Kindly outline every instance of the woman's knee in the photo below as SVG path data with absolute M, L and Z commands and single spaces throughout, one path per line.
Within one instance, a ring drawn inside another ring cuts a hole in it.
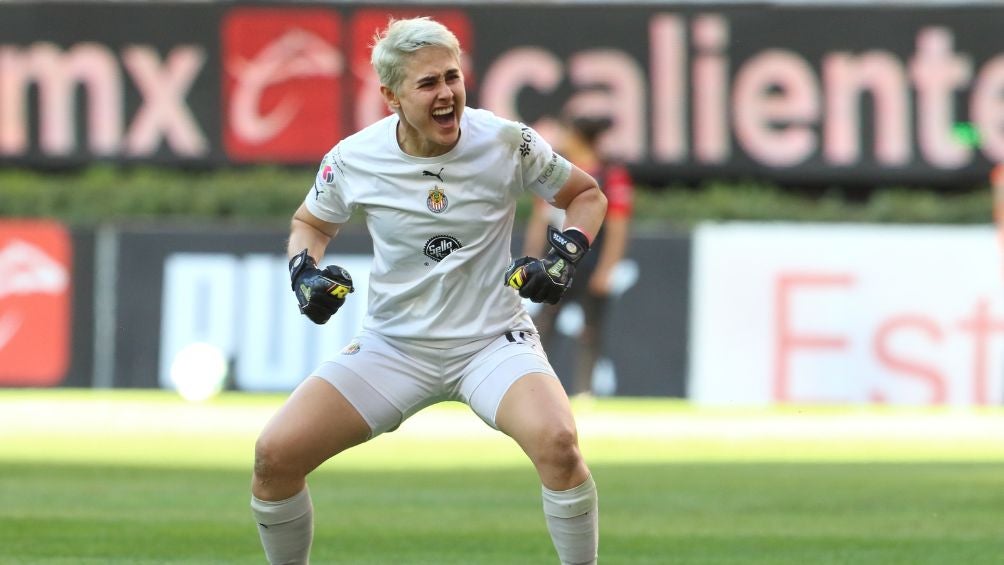
M 300 478 L 306 475 L 295 463 L 290 455 L 286 451 L 284 443 L 273 435 L 266 432 L 259 436 L 255 444 L 254 457 L 254 473 L 258 480 L 264 482 L 287 479 Z
M 563 423 L 549 425 L 540 432 L 535 459 L 539 465 L 546 465 L 560 470 L 572 469 L 578 466 L 582 460 L 578 445 L 578 438 L 575 426 Z

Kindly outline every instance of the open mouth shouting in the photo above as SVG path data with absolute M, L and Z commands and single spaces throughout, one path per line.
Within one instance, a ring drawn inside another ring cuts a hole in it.
M 455 116 L 454 105 L 450 105 L 450 106 L 434 109 L 432 113 L 433 120 L 442 127 L 451 127 L 455 125 Z

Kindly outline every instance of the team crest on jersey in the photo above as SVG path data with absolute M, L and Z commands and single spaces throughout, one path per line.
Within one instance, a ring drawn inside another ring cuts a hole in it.
M 424 246 L 423 253 L 428 257 L 438 262 L 453 252 L 462 247 L 461 242 L 455 237 L 448 235 L 438 235 L 429 239 Z
M 360 342 L 356 341 L 352 341 L 340 352 L 344 355 L 353 355 L 359 352 L 361 348 Z
M 430 211 L 437 214 L 442 212 L 448 207 L 448 200 L 444 191 L 438 186 L 434 186 L 429 192 L 427 200 L 427 206 Z

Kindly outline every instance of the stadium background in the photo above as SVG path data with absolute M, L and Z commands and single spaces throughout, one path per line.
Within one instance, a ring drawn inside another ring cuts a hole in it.
M 559 112 L 610 115 L 615 125 L 602 142 L 606 153 L 629 164 L 641 184 L 658 187 L 713 178 L 765 181 L 816 196 L 820 186 L 841 186 L 858 196 L 888 185 L 928 187 L 948 196 L 986 185 L 992 164 L 1004 158 L 1004 74 L 991 7 L 787 5 L 579 5 L 444 4 L 421 7 L 454 27 L 465 45 L 472 103 L 545 130 Z M 755 383 L 740 404 L 793 399 L 863 403 L 882 400 L 912 404 L 997 404 L 1002 399 L 997 261 L 990 228 L 900 228 L 894 237 L 864 226 L 790 225 L 791 240 L 818 238 L 818 251 L 798 255 L 762 226 L 659 227 L 637 232 L 609 332 L 610 346 L 601 386 L 603 394 L 687 396 L 689 391 L 719 388 L 709 372 L 720 343 L 772 351 L 711 372 L 742 371 Z M 3 4 L 1 159 L 5 167 L 63 171 L 97 162 L 120 167 L 157 166 L 192 171 L 277 164 L 299 172 L 281 180 L 307 186 L 315 162 L 337 139 L 385 114 L 366 60 L 371 33 L 391 14 L 412 15 L 416 8 L 349 4 L 109 3 Z M 239 302 L 238 288 L 269 276 L 261 292 L 280 302 L 282 224 L 271 232 L 232 224 L 223 227 L 204 217 L 199 225 L 127 226 L 108 218 L 96 225 L 7 227 L 9 242 L 48 238 L 30 247 L 54 260 L 67 277 L 60 283 L 13 285 L 4 297 L 13 317 L 33 301 L 63 303 L 57 322 L 37 331 L 56 332 L 57 339 L 37 339 L 26 325 L 4 346 L 0 382 L 11 385 L 169 387 L 169 363 L 186 343 L 206 342 L 220 348 L 234 366 L 232 386 L 244 390 L 288 390 L 307 366 L 290 368 L 290 360 L 324 354 L 298 344 L 323 340 L 323 330 L 270 333 L 278 322 L 295 328 L 300 321 L 280 313 L 246 324 L 238 304 L 209 298 L 220 310 L 212 315 L 201 305 L 166 307 L 188 289 L 205 286 Z M 944 257 L 908 253 L 951 237 L 973 243 L 944 249 Z M 365 267 L 366 242 L 355 235 L 344 247 Z M 745 281 L 720 288 L 703 280 L 709 276 Z M 351 335 L 359 321 L 344 315 L 340 335 Z M 900 277 L 917 291 L 911 301 L 899 295 Z M 9 251 L 5 268 L 14 270 L 25 255 Z M 721 229 L 748 230 L 742 236 L 715 238 Z M 27 367 L 24 359 L 51 359 L 46 367 Z M 186 279 L 184 261 L 206 261 L 193 271 Z M 732 254 L 743 252 L 750 264 L 739 268 Z M 882 272 L 895 256 L 898 276 Z M 817 311 L 827 314 L 825 323 L 811 322 Z M 842 367 L 829 375 L 818 364 Z M 574 315 L 562 327 L 576 332 Z M 964 263 L 946 273 L 946 261 Z
M 1000 530 L 979 520 L 1000 508 L 1001 405 L 1004 400 L 1004 313 L 1000 243 L 992 222 L 991 170 L 1004 159 L 1004 51 L 998 39 L 1001 9 L 990 3 L 481 3 L 0 2 L 0 388 L 0 481 L 2 485 L 0 562 L 254 562 L 238 510 L 228 510 L 214 527 L 239 550 L 209 559 L 197 549 L 212 542 L 186 529 L 184 517 L 154 531 L 179 545 L 194 539 L 182 556 L 139 542 L 117 556 L 110 544 L 87 545 L 41 525 L 64 514 L 38 510 L 29 500 L 127 481 L 137 468 L 170 482 L 201 480 L 150 469 L 220 467 L 241 481 L 249 443 L 266 416 L 330 347 L 351 337 L 364 311 L 358 300 L 322 329 L 305 323 L 294 311 L 282 257 L 286 218 L 308 187 L 320 156 L 341 137 L 383 115 L 366 62 L 370 35 L 388 16 L 435 15 L 455 29 L 465 47 L 470 103 L 543 129 L 561 112 L 609 115 L 616 124 L 603 141 L 606 153 L 627 163 L 639 182 L 638 220 L 607 331 L 608 346 L 596 377 L 596 404 L 576 404 L 586 447 L 612 479 L 610 548 L 626 563 L 685 562 L 996 562 L 1004 552 Z M 358 482 L 372 469 L 455 472 L 459 465 L 426 440 L 466 450 L 500 483 L 514 455 L 447 407 L 344 465 Z M 363 225 L 350 224 L 336 252 L 364 289 L 369 253 Z M 217 379 L 228 392 L 193 406 L 176 399 L 177 373 L 191 368 L 197 379 Z M 684 510 L 722 505 L 703 531 L 654 502 L 681 508 L 671 482 L 696 493 Z M 402 549 L 397 562 L 514 562 L 504 553 L 469 561 Z M 572 313 L 559 324 L 567 337 L 551 355 L 566 376 L 572 337 L 581 323 Z M 800 509 L 783 485 L 801 476 L 819 506 Z M 362 556 L 375 530 L 339 524 L 332 537 L 354 539 Z M 916 513 L 889 516 L 862 501 L 867 495 Z M 804 462 L 862 462 L 859 467 L 785 467 Z M 523 562 L 547 562 L 547 546 L 523 552 Z M 630 494 L 632 484 L 661 492 L 648 503 Z M 927 521 L 933 514 L 964 510 L 964 519 Z M 766 534 L 738 518 L 764 516 Z M 851 527 L 863 504 L 873 518 Z M 139 501 L 123 513 L 140 517 L 145 508 Z M 722 550 L 713 539 L 738 532 Z M 757 484 L 763 498 L 743 499 Z

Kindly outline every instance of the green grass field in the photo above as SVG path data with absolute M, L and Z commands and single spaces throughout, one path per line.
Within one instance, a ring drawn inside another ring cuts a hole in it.
M 575 404 L 582 444 L 601 491 L 601 564 L 1001 564 L 1004 557 L 1004 413 L 850 408 L 763 410 L 696 409 L 678 402 L 650 400 L 606 400 Z M 227 394 L 205 404 L 188 404 L 167 392 L 0 391 L 0 564 L 264 563 L 247 502 L 254 437 L 284 396 Z M 539 483 L 520 451 L 505 437 L 487 428 L 461 404 L 446 404 L 423 412 L 394 432 L 331 460 L 310 478 L 316 523 L 313 563 L 380 564 L 556 564 L 540 508 Z

